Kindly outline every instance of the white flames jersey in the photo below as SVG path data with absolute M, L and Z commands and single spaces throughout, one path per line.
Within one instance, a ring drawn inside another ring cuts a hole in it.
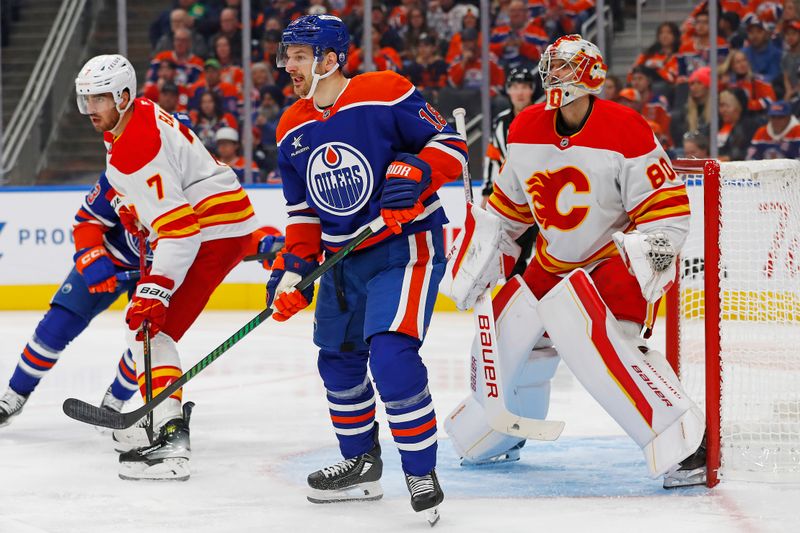
M 688 231 L 689 204 L 684 185 L 673 170 L 669 159 L 645 120 L 633 110 L 607 100 L 595 99 L 590 114 L 581 130 L 570 136 L 559 135 L 556 130 L 556 110 L 545 110 L 544 104 L 533 105 L 520 113 L 511 124 L 508 136 L 508 155 L 489 199 L 489 209 L 503 218 L 515 237 L 535 222 L 540 227 L 535 258 L 546 271 L 562 275 L 579 267 L 591 269 L 601 260 L 618 254 L 611 235 L 617 231 L 661 229 L 670 237 L 676 249 L 680 248 Z
M 149 240 L 155 251 L 151 272 L 174 280 L 176 289 L 182 282 L 196 255 L 202 241 L 249 235 L 257 226 L 252 205 L 231 168 L 215 160 L 192 131 L 154 103 L 144 98 L 137 98 L 134 103 L 133 114 L 121 135 L 115 139 L 108 131 L 104 136 L 107 147 L 107 176 L 110 183 L 149 233 Z

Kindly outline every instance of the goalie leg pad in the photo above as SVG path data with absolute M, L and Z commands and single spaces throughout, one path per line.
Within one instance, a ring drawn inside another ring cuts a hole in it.
M 538 312 L 560 355 L 578 380 L 644 451 L 650 473 L 654 477 L 662 475 L 698 448 L 705 428 L 703 414 L 683 390 L 674 372 L 666 370 L 659 360 L 660 354 L 653 352 L 647 357 L 639 348 L 640 342 L 624 330 L 605 304 L 595 286 L 584 270 L 576 269 L 539 301 Z
M 445 420 L 445 428 L 460 456 L 474 462 L 480 462 L 507 451 L 525 439 L 493 430 L 489 419 L 492 414 L 492 409 L 484 409 L 487 403 L 505 401 L 504 407 L 520 417 L 544 420 L 549 407 L 550 381 L 557 367 L 559 359 L 553 348 L 532 349 L 542 342 L 543 331 L 536 310 L 536 300 L 520 276 L 514 276 L 494 298 L 494 314 L 498 317 L 495 327 L 497 338 L 492 340 L 484 329 L 479 329 L 472 346 L 471 369 L 471 382 L 472 394 L 460 403 Z M 498 376 L 505 376 L 505 380 L 499 381 Z

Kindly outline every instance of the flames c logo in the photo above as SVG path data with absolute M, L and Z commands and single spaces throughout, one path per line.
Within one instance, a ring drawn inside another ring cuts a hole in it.
M 568 185 L 572 185 L 575 193 L 585 194 L 590 192 L 590 185 L 588 179 L 584 173 L 575 167 L 568 166 L 554 171 L 535 172 L 527 181 L 527 192 L 533 198 L 534 216 L 543 229 L 547 229 L 551 227 L 564 231 L 568 231 L 577 228 L 585 219 L 589 210 L 589 206 L 572 206 L 566 212 L 559 210 L 559 198 L 562 192 Z
M 321 145 L 311 155 L 308 162 L 306 178 L 308 190 L 313 204 L 322 210 L 335 215 L 345 216 L 354 213 L 366 204 L 373 190 L 373 177 L 371 168 L 363 154 L 355 148 L 345 143 L 333 142 Z

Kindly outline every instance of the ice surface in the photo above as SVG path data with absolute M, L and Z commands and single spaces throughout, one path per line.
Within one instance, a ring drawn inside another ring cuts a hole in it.
M 124 345 L 121 314 L 108 313 L 99 317 L 65 353 L 31 398 L 21 416 L 0 431 L 0 533 L 61 532 L 99 533 L 120 532 L 359 532 L 430 531 L 425 519 L 412 513 L 399 467 L 399 457 L 386 432 L 383 436 L 385 497 L 378 502 L 315 506 L 305 501 L 305 477 L 309 472 L 339 459 L 310 338 L 313 317 L 306 312 L 281 325 L 272 321 L 260 327 L 193 380 L 186 388 L 185 397 L 198 403 L 192 418 L 193 476 L 187 483 L 130 482 L 117 479 L 117 458 L 109 437 L 64 416 L 60 403 L 71 395 L 97 404 L 111 380 Z M 435 532 L 519 531 L 663 532 L 677 533 L 720 531 L 753 532 L 800 531 L 800 486 L 726 483 L 714 489 L 662 490 L 660 480 L 650 480 L 640 451 L 596 404 L 562 365 L 554 378 L 551 417 L 568 422 L 562 438 L 552 443 L 529 442 L 517 464 L 462 469 L 442 429 L 440 435 L 438 472 L 446 497 Z M 440 423 L 468 390 L 467 357 L 472 325 L 468 314 L 443 314 L 435 316 L 423 353 L 430 372 L 431 387 Z M 205 313 L 179 345 L 187 369 L 256 313 Z M 0 383 L 4 386 L 41 313 L 0 313 Z M 386 419 L 379 407 L 379 421 Z

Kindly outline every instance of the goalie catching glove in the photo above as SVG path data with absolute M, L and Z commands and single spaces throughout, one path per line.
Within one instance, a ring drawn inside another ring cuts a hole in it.
M 673 284 L 676 274 L 676 252 L 669 238 L 662 232 L 643 233 L 638 231 L 634 231 L 629 233 L 615 232 L 612 237 L 629 272 L 634 275 L 641 288 L 644 298 L 650 303 L 656 302 Z
M 303 259 L 293 254 L 281 252 L 272 264 L 272 271 L 267 286 L 267 307 L 274 307 L 275 311 L 272 316 L 277 321 L 285 321 L 302 309 L 308 307 L 313 299 L 314 293 L 314 284 L 299 292 L 295 287 L 302 279 L 316 268 L 318 264 Z
M 429 164 L 412 154 L 400 153 L 389 165 L 386 172 L 386 182 L 383 189 L 380 203 L 381 215 L 387 227 L 396 234 L 400 234 L 402 230 L 400 225 L 413 220 L 425 210 L 420 198 L 421 194 L 431 185 L 431 169 Z
M 474 306 L 479 296 L 496 284 L 499 279 L 512 269 L 521 250 L 504 228 L 500 218 L 473 204 L 468 204 L 464 230 L 460 232 L 449 252 L 445 274 L 440 286 L 440 292 L 453 299 L 459 309 L 466 310 Z

